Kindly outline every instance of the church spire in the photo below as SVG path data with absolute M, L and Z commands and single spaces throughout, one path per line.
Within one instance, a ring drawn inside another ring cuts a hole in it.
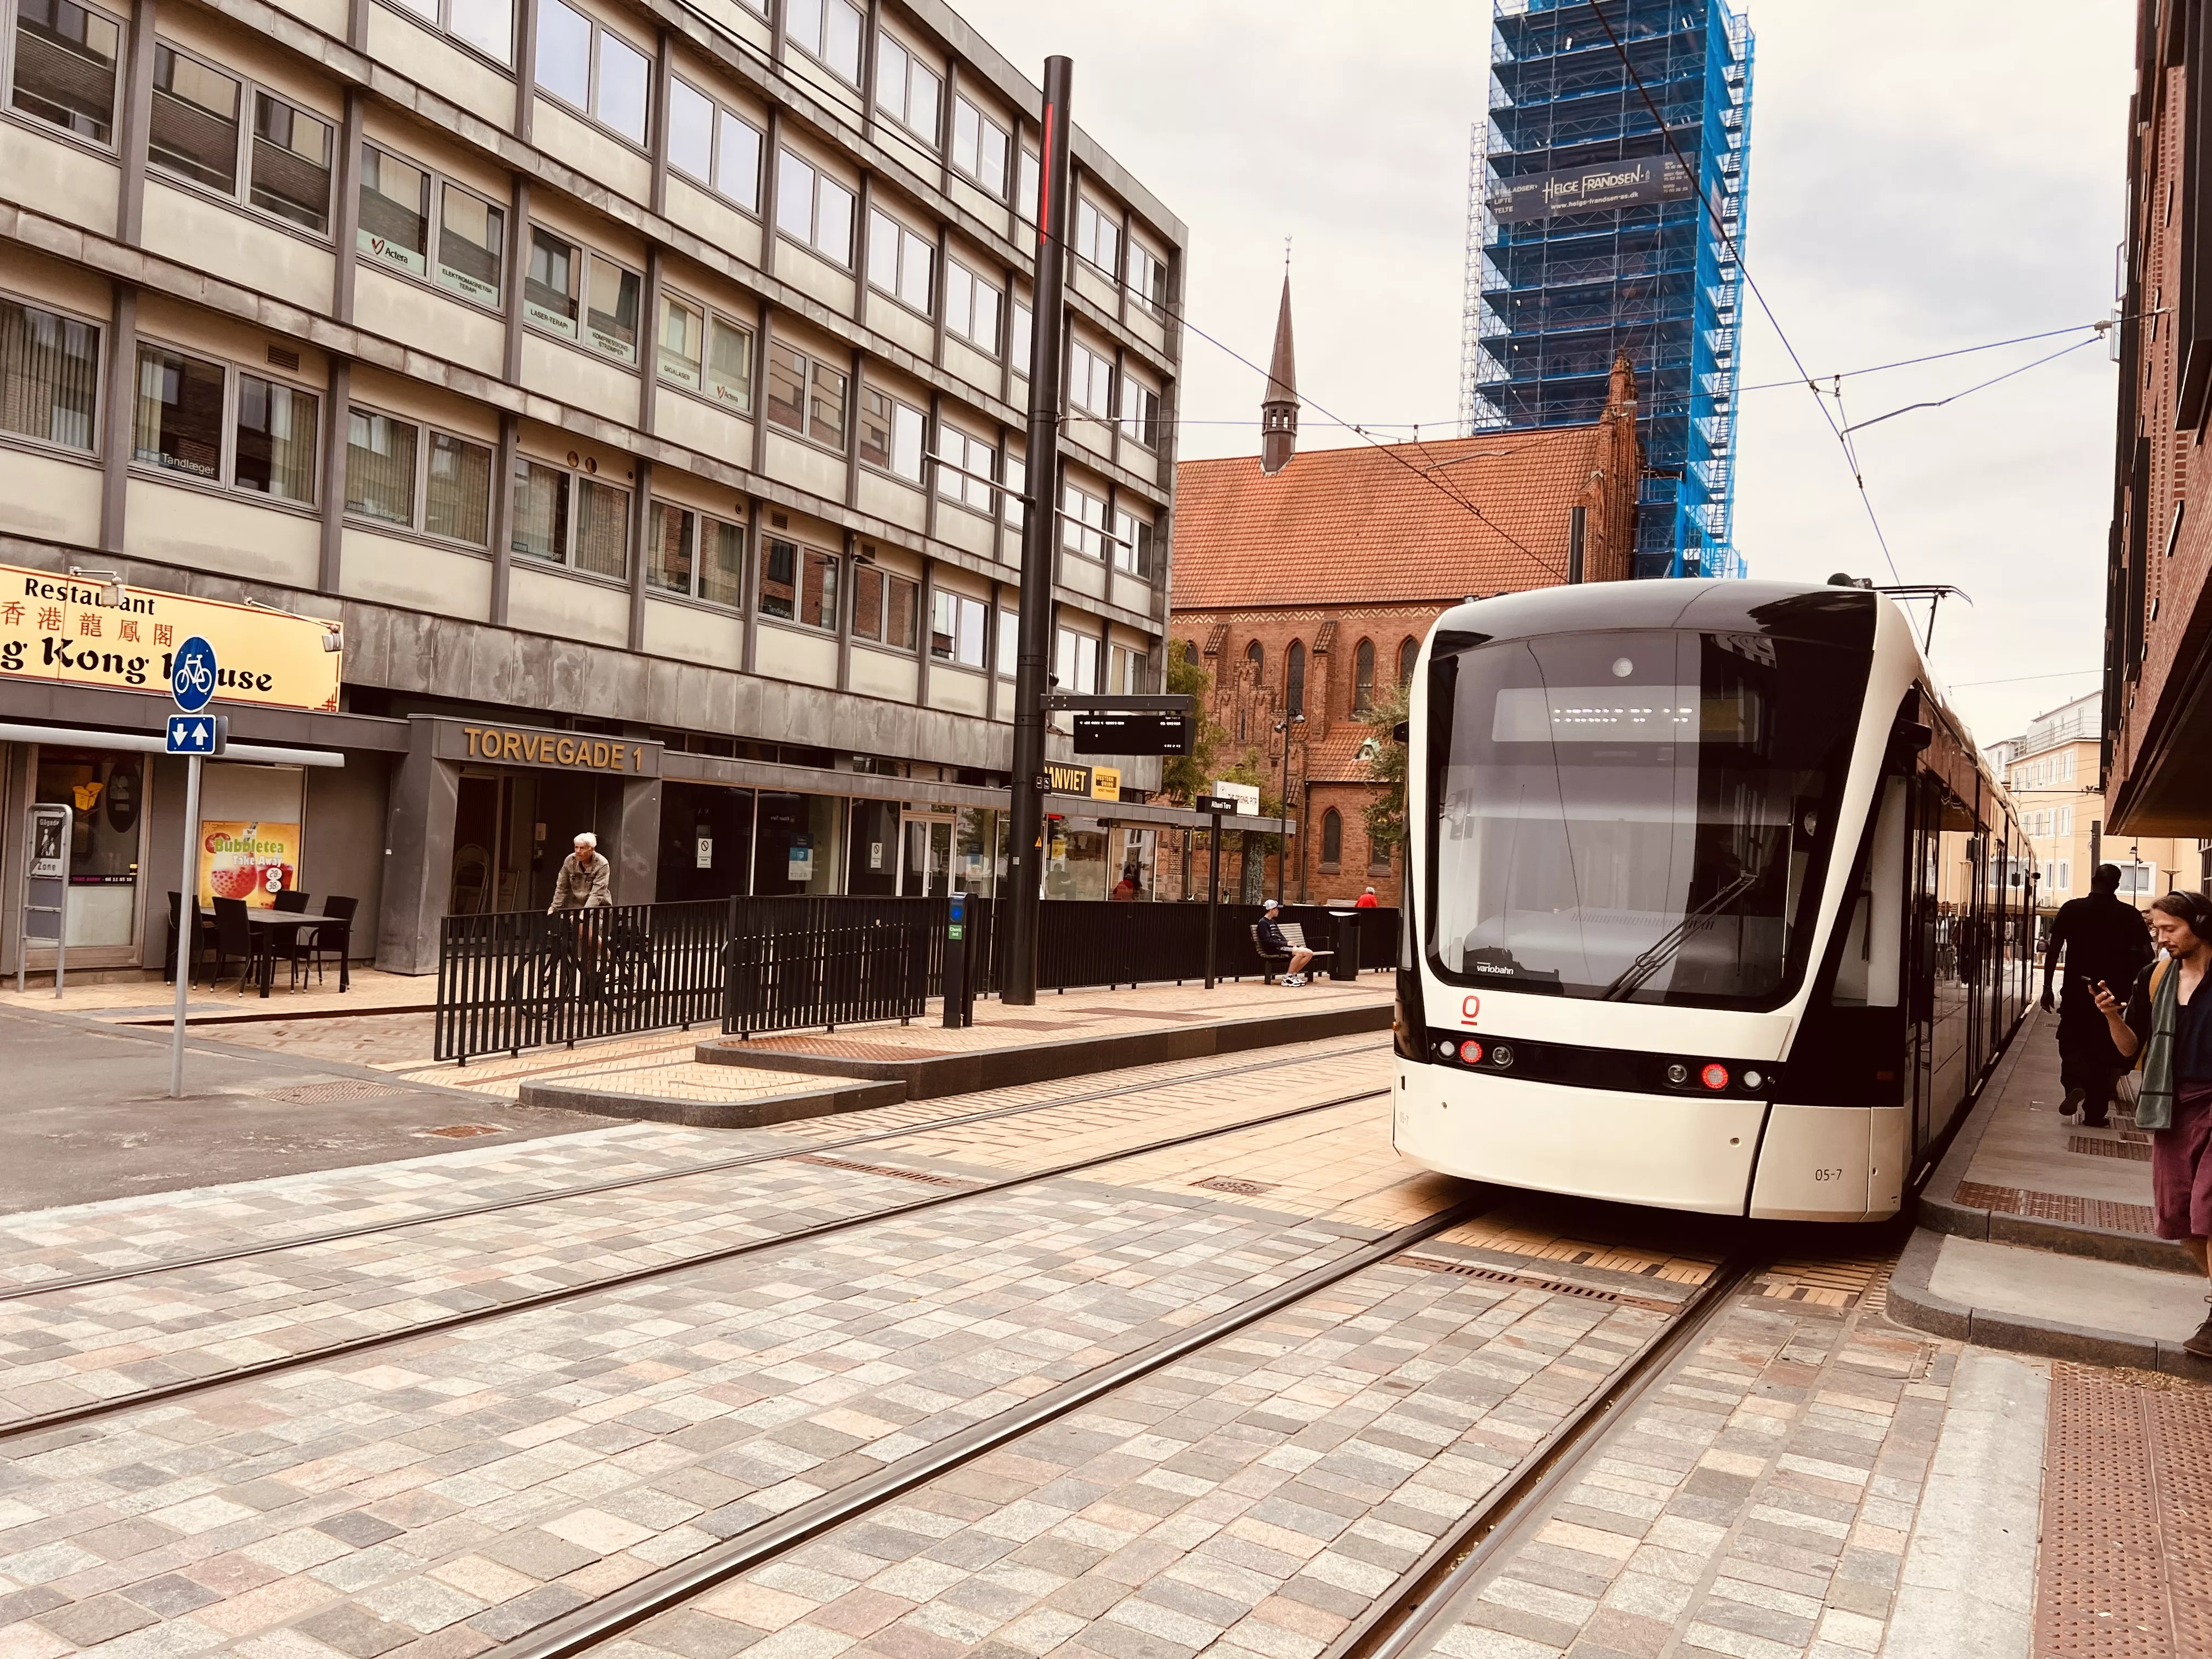
M 1298 402 L 1296 386 L 1287 248 L 1285 269 L 1278 321 L 1261 410 L 1261 471 L 1268 476 L 1278 472 L 1289 464 L 1296 450 Z

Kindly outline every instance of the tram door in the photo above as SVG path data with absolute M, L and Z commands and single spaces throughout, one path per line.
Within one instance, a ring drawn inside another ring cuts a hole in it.
M 908 811 L 902 815 L 899 895 L 904 896 L 945 896 L 955 890 L 954 821 L 952 816 Z
M 1908 1043 L 1913 1083 L 1913 1146 L 1916 1156 L 1946 1129 L 1963 1101 L 1969 1084 L 1974 979 L 1978 976 L 1973 898 L 1974 864 L 1968 851 L 1975 827 L 1974 813 L 1931 771 L 1923 769 L 1916 779 L 1910 905 L 1911 997 Z

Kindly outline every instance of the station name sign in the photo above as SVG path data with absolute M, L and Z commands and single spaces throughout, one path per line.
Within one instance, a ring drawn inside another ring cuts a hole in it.
M 195 635 L 209 641 L 221 665 L 213 699 L 219 702 L 320 710 L 337 708 L 343 655 L 324 645 L 331 628 L 318 619 L 184 595 L 126 586 L 118 599 L 106 582 L 0 564 L 0 680 L 13 678 L 168 696 L 173 651 Z
M 432 751 L 438 758 L 488 764 L 512 765 L 642 778 L 660 776 L 661 744 L 655 742 L 498 725 L 468 724 L 454 720 L 440 720 L 434 730 Z
M 1509 177 L 1492 184 L 1487 199 L 1492 215 L 1500 224 L 1536 220 L 1557 215 L 1649 205 L 1691 198 L 1697 193 L 1688 171 L 1673 156 L 1647 157 L 1580 168 Z

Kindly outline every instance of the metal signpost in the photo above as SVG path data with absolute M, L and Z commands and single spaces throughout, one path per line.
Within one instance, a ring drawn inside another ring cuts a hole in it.
M 63 995 L 65 965 L 68 891 L 73 843 L 74 811 L 67 804 L 43 803 L 30 807 L 27 817 L 29 855 L 26 866 L 19 931 L 18 994 L 25 991 L 27 958 L 32 942 L 47 938 L 33 933 L 31 918 L 34 914 L 53 917 L 52 939 L 55 950 L 55 998 Z
M 212 699 L 220 676 L 215 652 L 205 639 L 197 635 L 186 639 L 173 657 L 170 693 L 183 715 L 168 720 L 166 752 L 185 756 L 187 776 L 182 837 L 184 848 L 176 939 L 175 994 L 169 1097 L 182 1097 L 188 995 L 198 927 L 198 869 L 199 850 L 198 814 L 204 759 L 223 751 L 228 729 L 228 718 L 206 716 L 203 712 Z
M 1069 141 L 1073 60 L 1056 55 L 1046 59 L 1042 115 L 1042 156 L 1035 282 L 1012 776 L 1001 1002 L 1010 1006 L 1033 1006 L 1036 1002 L 1041 885 L 1047 679 L 1052 639 L 1054 549 L 1059 538 L 1059 458 L 1069 189 Z

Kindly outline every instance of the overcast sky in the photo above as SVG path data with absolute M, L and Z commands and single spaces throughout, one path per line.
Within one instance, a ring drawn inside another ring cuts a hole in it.
M 1444 434 L 1456 421 L 1470 125 L 1487 105 L 1488 0 L 1368 0 L 1355 7 L 1222 0 L 952 0 L 957 8 L 1035 79 L 1051 51 L 1075 58 L 1075 117 L 1189 226 L 1188 320 L 1246 357 L 1265 362 L 1290 235 L 1304 446 L 1360 441 L 1323 418 Z M 1817 376 L 2094 321 L 2110 313 L 2122 207 L 2134 5 L 2121 0 L 1752 0 L 1756 36 L 1747 265 L 1807 369 Z M 1947 604 L 1936 626 L 1935 658 L 1983 742 L 2097 684 L 2095 673 L 2017 681 L 2100 661 L 2116 370 L 2100 342 L 1948 407 L 1911 412 L 1857 434 L 1867 488 L 1903 581 L 1956 583 L 1974 602 Z M 1746 392 L 1740 401 L 1737 539 L 1756 575 L 1822 578 L 1838 568 L 1892 580 L 1837 443 L 1802 385 Z M 1185 345 L 1184 457 L 1256 453 L 1260 376 L 1194 333 Z M 1853 421 L 1956 392 L 2081 337 L 2069 336 L 1844 381 L 1844 406 Z M 1743 383 L 1790 378 L 1790 356 L 1747 294 Z

